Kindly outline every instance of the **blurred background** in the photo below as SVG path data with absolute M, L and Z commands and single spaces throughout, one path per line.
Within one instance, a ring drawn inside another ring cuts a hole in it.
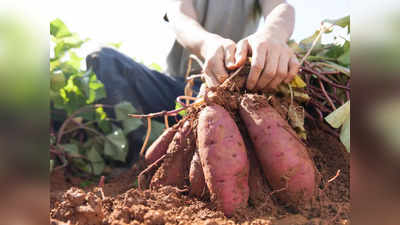
M 112 1 L 20 1 L 2 0 L 0 6 L 0 177 L 3 181 L 0 185 L 1 194 L 0 215 L 4 224 L 48 224 L 49 118 L 49 54 L 51 55 L 49 43 L 49 21 L 59 17 L 75 32 L 84 38 L 88 37 L 92 40 L 79 52 L 80 56 L 84 56 L 102 45 L 112 43 L 123 43 L 119 50 L 147 64 L 155 62 L 164 67 L 164 58 L 173 40 L 173 35 L 161 18 L 164 14 L 165 1 Z M 292 38 L 299 40 L 313 33 L 320 25 L 320 21 L 327 18 L 339 18 L 351 12 L 352 45 L 352 122 L 352 182 L 353 224 L 398 224 L 400 207 L 400 90 L 398 86 L 400 79 L 400 18 L 399 14 L 400 4 L 397 0 L 371 1 L 347 1 L 289 0 L 297 9 L 296 27 Z
M 78 55 L 83 57 L 100 47 L 112 43 L 121 43 L 119 50 L 129 56 L 133 57 L 147 65 L 153 63 L 157 63 L 162 68 L 166 68 L 165 58 L 173 43 L 174 39 L 174 34 L 169 28 L 167 23 L 163 19 L 168 1 L 143 1 L 139 4 L 135 1 L 115 0 L 111 2 L 107 1 L 98 1 L 95 5 L 90 1 L 72 0 L 60 7 L 55 4 L 49 4 L 51 9 L 47 12 L 51 20 L 59 18 L 71 29 L 83 37 L 88 37 L 92 40 L 79 49 Z M 296 9 L 296 21 L 295 30 L 292 37 L 295 41 L 299 41 L 313 34 L 320 26 L 320 22 L 325 19 L 337 19 L 350 14 L 350 0 L 341 0 L 335 1 L 335 4 L 329 4 L 325 1 L 311 0 L 288 0 Z M 324 37 L 323 41 L 327 42 L 332 41 L 332 35 Z M 345 30 L 341 33 L 345 36 Z
M 351 183 L 352 187 L 353 221 L 359 224 L 398 224 L 400 207 L 400 138 L 400 91 L 399 86 L 400 82 L 400 66 L 399 62 L 400 50 L 400 18 L 399 14 L 400 6 L 400 1 L 351 1 L 352 38 L 353 42 L 351 52 L 352 68 L 352 119 L 351 123 L 352 147 L 352 174 Z

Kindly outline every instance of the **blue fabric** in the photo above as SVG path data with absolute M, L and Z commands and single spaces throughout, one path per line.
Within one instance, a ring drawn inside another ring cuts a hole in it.
M 173 77 L 148 68 L 125 55 L 111 48 L 103 48 L 96 52 L 92 53 L 86 57 L 87 68 L 92 68 L 97 77 L 105 86 L 107 97 L 101 103 L 113 105 L 125 101 L 131 102 L 136 109 L 141 113 L 148 113 L 157 112 L 165 110 L 171 110 L 175 108 L 175 99 L 179 96 L 184 94 L 184 87 L 185 85 L 183 77 Z M 196 84 L 195 91 L 199 91 L 199 84 Z

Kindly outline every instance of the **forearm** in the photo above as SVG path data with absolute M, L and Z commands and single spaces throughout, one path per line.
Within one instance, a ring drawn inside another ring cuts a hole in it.
M 175 1 L 169 4 L 167 11 L 168 18 L 173 29 L 176 35 L 177 40 L 183 47 L 187 49 L 192 53 L 203 59 L 205 58 L 205 53 L 203 47 L 206 41 L 215 36 L 215 34 L 210 33 L 205 30 L 197 21 L 197 16 L 192 4 L 192 0 L 183 0 L 179 1 Z
M 292 34 L 294 28 L 295 18 L 295 10 L 290 4 L 286 3 L 281 3 L 274 8 L 271 12 L 264 12 L 265 21 L 264 25 L 260 28 L 259 32 L 264 32 L 269 35 L 273 34 L 278 36 L 281 40 L 288 41 L 288 40 Z

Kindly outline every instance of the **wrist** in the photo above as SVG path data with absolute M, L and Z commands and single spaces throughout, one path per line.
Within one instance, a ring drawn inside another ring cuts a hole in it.
M 208 47 L 210 44 L 215 44 L 213 43 L 218 42 L 219 38 L 220 39 L 222 38 L 218 35 L 211 33 L 207 33 L 209 32 L 205 33 L 202 39 L 201 45 L 200 48 L 200 56 L 204 59 L 206 59 L 207 55 L 207 51 Z
M 288 41 L 290 36 L 288 32 L 286 32 L 281 26 L 280 28 L 276 26 L 267 24 L 263 29 L 259 31 L 265 38 L 272 38 L 278 40 L 282 40 L 280 41 L 286 42 Z

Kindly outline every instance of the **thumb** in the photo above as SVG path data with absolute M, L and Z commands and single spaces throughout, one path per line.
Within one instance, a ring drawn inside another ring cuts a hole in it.
M 230 70 L 232 70 L 236 68 L 235 61 L 235 57 L 236 47 L 234 43 L 225 47 L 225 67 Z
M 215 78 L 213 75 L 209 75 L 205 74 L 204 79 L 205 77 L 205 82 L 207 86 L 207 87 L 211 88 L 212 87 L 216 87 L 220 84 L 219 83 Z
M 246 39 L 242 39 L 244 40 L 239 41 L 237 45 L 236 54 L 236 61 L 235 66 L 238 67 L 242 66 L 246 61 L 248 55 L 249 47 L 248 41 Z

